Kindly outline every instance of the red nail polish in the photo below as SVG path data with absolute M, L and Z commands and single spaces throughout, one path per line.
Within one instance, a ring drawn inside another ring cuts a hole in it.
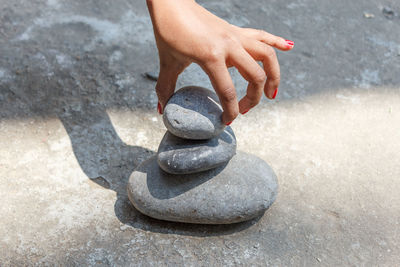
M 244 115 L 249 111 L 249 109 L 245 111 L 241 114 Z
M 290 40 L 285 40 L 286 42 L 289 46 L 293 46 L 294 44 L 294 42 Z
M 293 48 L 294 44 L 294 42 L 290 40 L 285 40 L 286 42 L 286 48 L 289 49 Z
M 162 115 L 162 110 L 161 105 L 158 101 L 157 109 L 159 114 Z
M 276 88 L 272 97 L 272 99 L 275 99 L 277 95 L 278 91 L 278 88 Z
M 226 124 L 228 127 L 232 122 L 232 121 Z

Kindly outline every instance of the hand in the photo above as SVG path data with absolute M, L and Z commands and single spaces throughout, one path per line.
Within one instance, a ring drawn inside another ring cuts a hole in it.
M 230 24 L 206 10 L 193 0 L 146 0 L 151 15 L 160 61 L 160 71 L 156 89 L 161 111 L 174 92 L 178 76 L 188 66 L 194 62 L 200 65 L 209 77 L 224 110 L 222 119 L 225 124 L 229 124 L 237 117 L 239 112 L 243 114 L 258 104 L 264 91 L 266 96 L 271 99 L 275 98 L 280 80 L 280 70 L 274 47 L 286 51 L 293 48 L 293 42 L 260 30 L 238 27 Z M 236 67 L 244 79 L 248 80 L 247 94 L 238 103 L 235 89 L 227 67 Z M 258 65 L 257 61 L 262 61 L 264 69 Z

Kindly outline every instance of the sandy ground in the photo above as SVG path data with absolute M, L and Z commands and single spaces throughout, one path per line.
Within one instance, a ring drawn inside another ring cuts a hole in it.
M 280 187 L 277 201 L 264 216 L 249 222 L 227 226 L 188 225 L 158 221 L 142 215 L 130 205 L 126 192 L 127 179 L 137 165 L 155 153 L 165 130 L 160 117 L 156 112 L 157 99 L 153 90 L 155 83 L 142 76 L 146 71 L 157 72 L 157 55 L 150 21 L 143 0 L 89 1 L 28 0 L 0 1 L 0 266 L 30 265 L 107 266 L 238 266 L 396 266 L 400 261 L 400 40 L 400 5 L 398 1 L 319 1 L 305 0 L 283 1 L 200 1 L 205 7 L 236 25 L 261 28 L 295 41 L 295 49 L 289 53 L 278 52 L 282 74 L 282 84 L 276 101 L 265 100 L 253 110 L 237 119 L 232 125 L 238 140 L 238 149 L 257 155 L 267 161 L 277 173 Z M 180 77 L 179 86 L 192 84 L 211 87 L 207 79 L 198 66 L 192 66 Z M 235 70 L 231 70 L 239 95 L 243 95 L 246 85 Z

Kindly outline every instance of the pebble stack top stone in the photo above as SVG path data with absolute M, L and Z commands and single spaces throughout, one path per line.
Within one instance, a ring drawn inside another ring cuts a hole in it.
M 190 86 L 178 90 L 171 98 L 164 109 L 163 121 L 168 130 L 164 136 L 159 146 L 157 155 L 144 162 L 134 171 L 129 180 L 128 187 L 128 195 L 131 202 L 139 211 L 151 217 L 164 220 L 188 223 L 219 224 L 236 223 L 252 219 L 264 213 L 276 199 L 278 185 L 276 176 L 269 165 L 259 158 L 242 152 L 236 152 L 236 138 L 231 127 L 223 125 L 221 120 L 222 110 L 215 93 L 200 87 Z
M 223 111 L 217 96 L 214 92 L 204 88 L 193 86 L 188 86 L 177 91 L 170 99 L 164 109 L 163 117 L 163 121 L 168 131 L 177 136 L 186 139 L 196 140 L 209 139 L 217 136 L 224 130 L 225 126 L 222 122 L 222 113 Z

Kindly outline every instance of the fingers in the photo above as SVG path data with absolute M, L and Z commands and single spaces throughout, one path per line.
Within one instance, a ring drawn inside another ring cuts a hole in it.
M 170 68 L 162 67 L 161 66 L 159 75 L 156 86 L 156 91 L 158 98 L 159 103 L 158 107 L 158 111 L 161 115 L 163 112 L 163 110 L 169 99 L 173 94 L 174 92 L 179 73 L 179 72 Z
M 279 86 L 280 80 L 280 69 L 278 60 L 274 49 L 268 45 L 264 43 L 257 41 L 249 41 L 244 44 L 246 50 L 254 59 L 258 61 L 262 61 L 263 63 L 264 70 L 267 76 L 267 80 L 264 87 L 264 91 L 266 96 L 270 99 L 274 99 L 276 95 Z
M 238 69 L 238 70 L 243 77 L 245 79 L 249 82 L 246 95 L 240 100 L 239 105 L 239 111 L 242 115 L 258 104 L 262 96 L 266 80 L 266 76 L 265 72 L 251 56 L 243 49 L 237 49 L 230 54 L 229 58 L 229 62 Z
M 225 62 L 222 61 L 218 63 L 210 63 L 202 66 L 204 70 L 208 75 L 213 86 L 220 100 L 223 110 L 222 120 L 224 124 L 228 125 L 238 116 L 239 110 L 237 101 L 236 92 L 231 78 L 227 68 Z
M 271 34 L 262 30 L 253 29 L 249 28 L 243 28 L 245 29 L 241 29 L 243 34 L 248 38 L 254 39 L 276 48 L 280 50 L 286 51 L 291 50 L 294 46 L 294 42 L 289 40 L 285 40 L 284 38 L 277 36 Z

